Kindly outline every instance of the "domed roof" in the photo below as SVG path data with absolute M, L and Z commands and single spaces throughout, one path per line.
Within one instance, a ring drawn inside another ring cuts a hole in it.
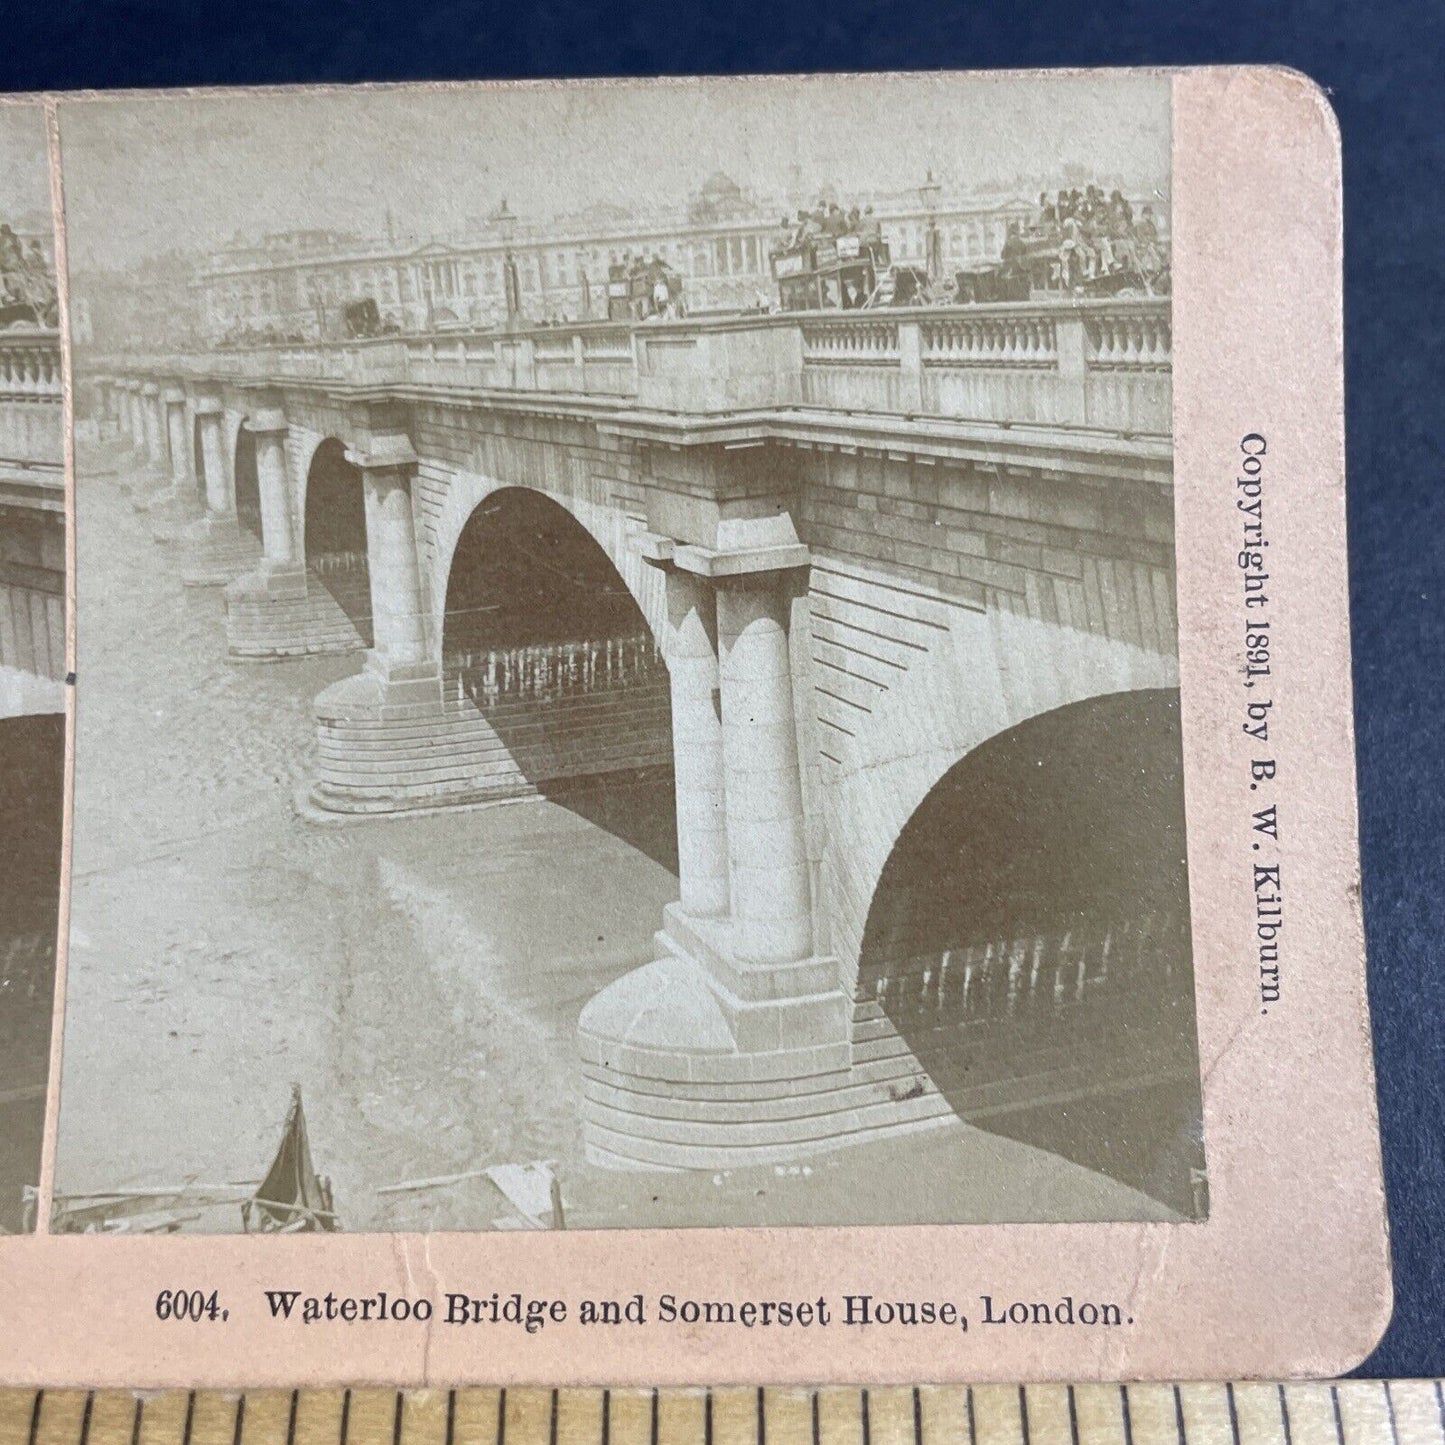
M 713 201 L 738 200 L 742 199 L 742 190 L 738 183 L 720 169 L 709 176 L 702 186 L 700 192 L 701 196 Z

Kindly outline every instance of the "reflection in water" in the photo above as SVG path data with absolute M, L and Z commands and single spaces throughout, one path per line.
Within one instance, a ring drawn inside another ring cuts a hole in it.
M 502 649 L 468 650 L 450 654 L 445 661 L 446 695 L 461 700 L 464 696 L 484 710 L 509 700 L 552 701 L 605 693 L 620 693 L 660 681 L 666 685 L 666 670 L 650 631 L 620 637 L 544 643 Z
M 1086 921 L 1064 933 L 992 940 L 898 962 L 876 978 L 876 999 L 891 1011 L 932 1015 L 937 1023 L 970 1030 L 1010 1019 L 1032 1027 L 1067 1026 L 1070 1016 L 1089 1010 L 1111 991 L 1129 993 L 1171 988 L 1175 972 L 1188 960 L 1188 937 L 1179 915 L 1151 916 L 1102 925 Z

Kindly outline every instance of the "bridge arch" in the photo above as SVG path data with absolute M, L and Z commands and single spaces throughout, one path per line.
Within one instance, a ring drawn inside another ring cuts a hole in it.
M 297 473 L 303 480 L 301 549 L 310 578 L 333 599 L 359 635 L 363 647 L 373 646 L 373 635 L 365 494 L 361 471 L 347 459 L 345 443 L 333 436 L 318 441 Z
M 676 829 L 669 678 L 655 632 L 608 550 L 568 507 L 539 489 L 497 486 L 474 507 L 450 548 L 439 628 L 443 696 L 450 711 L 479 717 L 500 748 L 499 766 L 516 772 L 521 783 L 569 806 L 676 871 Z
M 1201 1104 L 1193 989 L 1178 692 L 1149 689 L 1094 697 L 1028 718 L 971 750 L 936 782 L 905 824 L 883 868 L 867 916 L 859 959 L 859 997 L 889 1021 L 958 1118 L 1049 1150 L 1149 1193 L 1183 1214 L 1197 1214 L 1203 1165 Z
M 1109 693 L 1178 688 L 1178 656 L 1000 608 L 978 611 L 959 606 L 934 616 L 930 632 L 916 631 L 917 646 L 896 653 L 904 660 L 870 713 L 849 720 L 857 735 L 845 738 L 824 727 L 821 743 L 838 761 L 820 772 L 820 798 L 825 838 L 848 840 L 847 858 L 825 848 L 821 863 L 823 909 L 820 921 L 826 946 L 839 960 L 841 984 L 850 991 L 856 984 L 865 921 L 886 862 L 906 824 L 936 784 L 952 767 L 984 743 L 1033 717 Z
M 618 508 L 542 488 L 524 487 L 475 473 L 456 473 L 449 476 L 441 506 L 431 531 L 430 603 L 432 615 L 431 635 L 440 654 L 444 629 L 447 593 L 456 551 L 465 529 L 481 505 L 500 490 L 513 488 L 534 492 L 566 511 L 606 554 L 622 581 L 635 600 L 662 652 L 667 651 L 666 602 L 662 574 L 644 563 L 629 541 L 635 528 Z

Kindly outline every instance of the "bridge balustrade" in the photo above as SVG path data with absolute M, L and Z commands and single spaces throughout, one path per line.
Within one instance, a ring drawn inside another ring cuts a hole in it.
M 397 386 L 567 395 L 617 401 L 662 412 L 713 415 L 742 410 L 806 409 L 1070 429 L 1159 438 L 1170 432 L 1172 347 L 1169 298 L 1044 301 L 888 311 L 694 317 L 675 322 L 585 323 L 514 332 L 469 332 L 237 349 L 155 363 L 168 371 L 252 381 L 327 380 L 370 387 Z
M 22 333 L 0 334 L 0 458 L 14 462 L 60 465 L 63 458 L 63 448 L 61 360 L 58 333 L 51 331 L 27 331 Z

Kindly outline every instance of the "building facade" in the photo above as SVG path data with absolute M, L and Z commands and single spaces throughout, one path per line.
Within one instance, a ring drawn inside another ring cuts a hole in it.
M 797 214 L 797 196 L 758 200 L 718 172 L 677 212 L 647 216 L 607 205 L 541 226 L 520 225 L 508 241 L 493 222 L 482 223 L 473 238 L 451 242 L 370 241 L 345 233 L 309 231 L 268 237 L 260 244 L 219 254 L 197 280 L 205 329 L 213 340 L 271 334 L 273 339 L 344 336 L 344 308 L 353 301 L 374 299 L 384 323 L 407 332 L 493 324 L 505 318 L 505 265 L 509 249 L 516 268 L 522 313 L 531 322 L 606 318 L 608 267 L 632 257 L 661 258 L 684 278 L 687 307 L 692 313 L 769 307 L 777 298 L 769 260 L 784 218 Z M 835 198 L 845 208 L 871 206 L 897 263 L 924 265 L 930 221 L 937 226 L 945 271 L 998 259 L 1010 220 L 1030 221 L 1035 205 L 1023 195 L 928 195 L 919 190 Z M 829 187 L 806 204 L 835 199 Z

